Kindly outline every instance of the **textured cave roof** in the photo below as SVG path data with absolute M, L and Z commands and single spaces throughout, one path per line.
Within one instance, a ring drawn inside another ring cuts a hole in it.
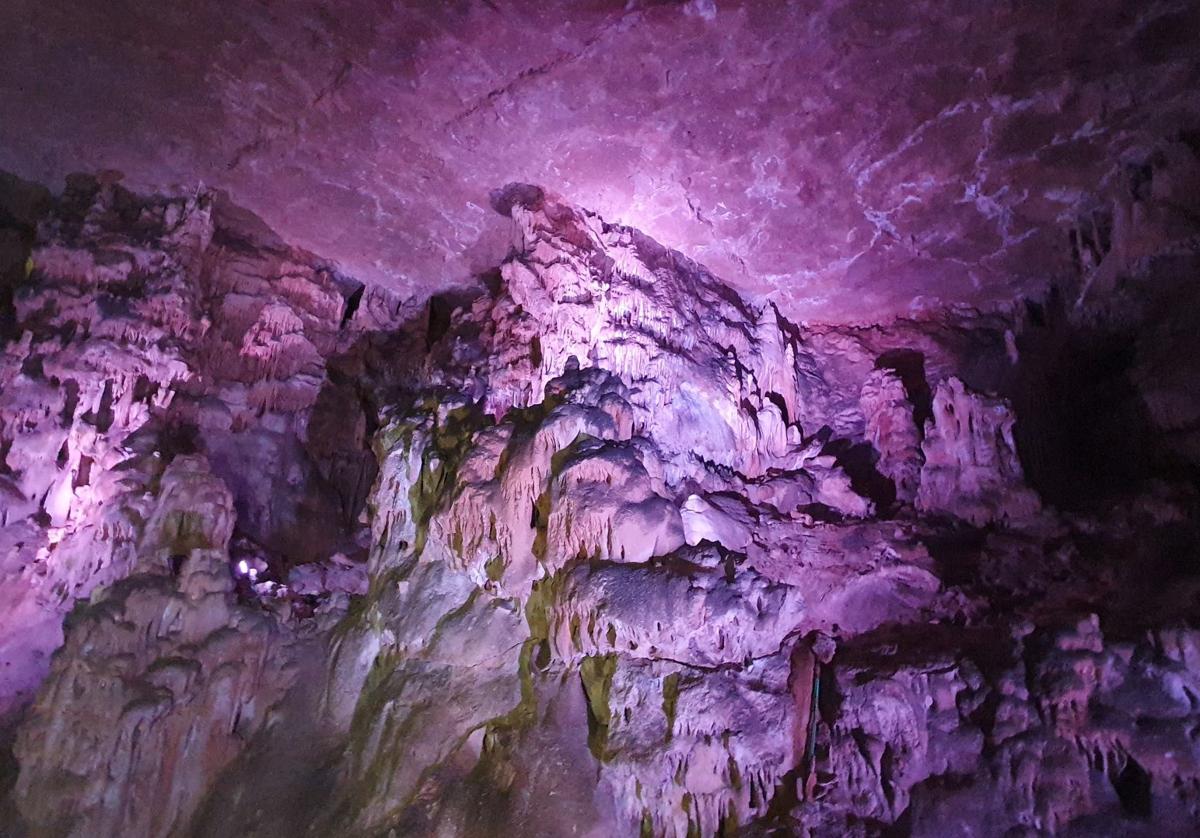
M 1107 0 L 1037 3 L 965 0 L 764 2 L 663 2 L 504 0 L 461 2 L 264 0 L 238 3 L 8 0 L 0 47 L 0 168 L 57 187 L 68 172 L 117 169 L 131 188 L 171 191 L 204 182 L 258 214 L 286 239 L 338 263 L 348 274 L 421 295 L 461 284 L 499 260 L 507 247 L 507 225 L 488 207 L 488 191 L 511 180 L 537 183 L 678 248 L 751 295 L 770 295 L 791 315 L 812 320 L 873 320 L 944 304 L 984 306 L 1030 293 L 1069 270 L 1069 228 L 1123 188 L 1123 172 L 1163 141 L 1200 127 L 1200 3 Z

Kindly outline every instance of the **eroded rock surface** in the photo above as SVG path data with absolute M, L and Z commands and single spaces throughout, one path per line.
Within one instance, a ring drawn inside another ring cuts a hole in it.
M 388 510 L 372 564 L 381 583 L 339 650 L 333 682 L 363 695 L 350 727 L 354 752 L 379 753 L 387 737 L 427 766 L 422 784 L 411 771 L 351 762 L 330 824 L 470 834 L 525 822 L 524 795 L 564 795 L 577 814 L 568 821 L 599 834 L 707 834 L 771 822 L 800 833 L 871 834 L 893 823 L 934 834 L 955 817 L 976 833 L 995 826 L 1058 831 L 1131 808 L 1126 782 L 1146 762 L 1109 740 L 1102 758 L 1095 751 L 1110 711 L 1077 717 L 1069 734 L 1053 720 L 1066 683 L 1056 676 L 1022 680 L 1002 663 L 1054 639 L 1062 618 L 1042 615 L 1045 627 L 991 610 L 1038 586 L 1062 608 L 1073 539 L 1120 539 L 1120 526 L 1061 521 L 1024 482 L 1005 400 L 968 389 L 956 377 L 904 383 L 911 370 L 885 351 L 853 381 L 868 334 L 808 336 L 777 313 L 725 297 L 703 269 L 533 188 L 502 192 L 516 223 L 518 247 L 502 268 L 500 291 L 460 311 L 427 363 L 430 384 L 385 429 L 379 508 Z M 449 628 L 473 626 L 489 663 L 470 699 L 457 697 L 472 662 L 424 673 L 419 670 Z M 555 732 L 556 747 L 574 747 L 577 762 L 549 781 L 535 767 L 552 753 L 543 712 L 576 680 L 588 701 L 573 733 Z M 1195 816 L 1194 769 L 1171 756 L 1161 823 L 1182 824 Z M 851 444 L 865 436 L 877 450 L 875 479 L 856 474 Z M 1058 800 L 1075 780 L 1056 779 L 1059 761 L 1097 789 L 1085 802 Z M 1090 615 L 1091 645 L 1101 654 L 1124 656 Z M 948 814 L 952 791 L 970 787 L 972 815 Z M 517 660 L 520 681 L 496 682 L 492 663 Z M 967 628 L 993 639 L 989 648 L 948 639 Z M 1022 562 L 1057 551 L 1060 557 L 1023 579 Z M 1047 673 L 1062 665 L 1053 653 L 1025 664 Z M 442 689 L 457 709 L 449 713 L 428 692 Z M 869 496 L 880 480 L 893 484 L 888 497 Z M 1032 772 L 1009 788 L 993 778 Z M 1124 737 L 1136 735 L 1129 717 L 1115 723 Z M 485 602 L 511 622 L 485 619 Z M 431 718 L 443 724 L 443 736 L 430 737 Z M 1178 711 L 1195 719 L 1191 698 Z M 817 347 L 848 347 L 832 356 Z
M 7 620 L 26 629 L 0 638 L 0 716 L 29 698 L 62 638 L 59 624 L 73 601 L 132 572 L 144 557 L 152 496 L 165 465 L 178 453 L 201 451 L 233 494 L 239 537 L 235 546 L 259 572 L 284 578 L 290 566 L 327 559 L 335 552 L 362 554 L 353 537 L 375 467 L 367 447 L 366 415 L 355 390 L 336 379 L 339 358 L 360 356 L 359 339 L 381 312 L 365 304 L 351 311 L 348 299 L 357 288 L 308 256 L 263 236 L 251 220 L 206 191 L 177 199 L 143 199 L 113 185 L 80 176 L 41 223 L 12 306 L 14 337 L 0 356 L 0 443 L 5 465 L 0 481 L 0 540 Z
M 1194 618 L 1200 579 L 1189 558 L 1199 533 L 1186 399 L 1137 371 L 1135 391 L 1158 394 L 1141 431 L 1156 447 L 1144 473 L 1073 507 L 1040 496 L 1083 466 L 1063 452 L 1023 444 L 1060 407 L 1043 348 L 1128 328 L 1150 359 L 1179 345 L 1125 307 L 1124 319 L 1087 303 L 1059 324 L 1037 305 L 1016 316 L 952 314 L 867 327 L 810 327 L 742 298 L 698 263 L 536 186 L 511 183 L 491 196 L 513 225 L 512 248 L 488 294 L 406 308 L 280 243 L 217 195 L 145 200 L 109 184 L 78 182 L 43 221 L 16 294 L 1 406 L 8 506 L 0 536 L 16 546 L 1 625 L 25 681 L 8 686 L 18 771 L 11 798 L 27 835 L 807 835 L 1188 833 L 1200 819 L 1200 663 Z M 1173 291 L 1151 258 L 1104 296 L 1140 292 L 1163 308 Z M 12 628 L 31 614 L 51 628 L 69 610 L 65 644 L 48 628 L 37 649 L 60 647 L 47 671 Z
M 40 834 L 74 835 L 175 835 L 184 830 L 209 790 L 210 782 L 269 721 L 272 709 L 290 685 L 288 629 L 262 611 L 237 605 L 227 552 L 234 518 L 232 497 L 201 458 L 181 456 L 165 469 L 139 553 L 140 567 L 71 615 L 68 639 L 21 728 L 14 751 L 22 769 L 14 792 L 21 812 Z

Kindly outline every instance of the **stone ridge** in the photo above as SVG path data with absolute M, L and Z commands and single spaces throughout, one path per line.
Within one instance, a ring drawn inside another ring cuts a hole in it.
M 542 190 L 523 188 L 516 200 L 497 200 L 514 217 L 514 246 L 496 292 L 457 312 L 427 363 L 428 385 L 394 413 L 383 433 L 372 572 L 379 582 L 339 643 L 328 710 L 349 731 L 351 752 L 325 828 L 365 834 L 390 827 L 404 833 L 507 834 L 532 825 L 599 835 L 715 835 L 748 824 L 776 824 L 804 834 L 855 834 L 898 822 L 936 833 L 943 818 L 984 833 L 997 823 L 1054 831 L 1109 813 L 1138 814 L 1148 794 L 1163 825 L 1196 819 L 1195 765 L 1138 735 L 1133 720 L 1142 704 L 1121 686 L 1143 677 L 1155 697 L 1172 691 L 1173 672 L 1193 684 L 1192 631 L 1162 628 L 1172 639 L 1131 646 L 1106 639 L 1096 614 L 1066 604 L 1052 564 L 1035 557 L 1092 532 L 1119 541 L 1126 525 L 1063 520 L 1025 485 L 1006 401 L 974 391 L 955 376 L 917 382 L 894 344 L 850 387 L 832 341 L 734 297 L 701 268 Z M 850 474 L 846 443 L 865 435 L 879 448 L 877 479 Z M 1178 744 L 1197 709 L 1184 694 L 1156 719 Z M 955 568 L 946 548 L 972 531 L 980 576 Z M 575 755 L 551 776 L 537 767 L 565 751 Z M 818 681 L 839 703 L 811 702 Z M 1082 802 L 1074 790 L 1086 776 L 1094 792 Z M 841 336 L 842 347 L 861 346 L 852 330 Z M 346 716 L 346 695 L 358 695 L 354 714 Z

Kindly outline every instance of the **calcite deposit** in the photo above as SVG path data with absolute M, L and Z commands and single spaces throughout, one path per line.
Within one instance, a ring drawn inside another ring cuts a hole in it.
M 5 612 L 24 631 L 4 633 L 0 715 L 28 698 L 62 640 L 60 622 L 74 602 L 148 564 L 155 495 L 165 468 L 175 456 L 201 451 L 232 496 L 241 547 L 256 555 L 269 543 L 277 576 L 293 565 L 328 559 L 336 549 L 359 551 L 352 534 L 375 468 L 366 448 L 365 415 L 357 399 L 338 396 L 328 368 L 357 339 L 346 301 L 356 290 L 308 257 L 269 242 L 251 243 L 256 227 L 244 217 L 221 221 L 217 198 L 204 192 L 176 199 L 141 200 L 113 184 L 82 177 L 71 182 L 52 217 L 43 222 L 22 273 L 29 274 L 13 303 L 14 335 L 0 360 L 5 409 L 0 414 L 0 445 L 5 453 L 3 524 Z M 196 527 L 213 527 L 198 510 Z
M 743 297 L 697 261 L 539 186 L 511 182 L 490 192 L 491 207 L 511 224 L 510 249 L 484 290 L 407 303 L 285 243 L 222 193 L 199 189 L 179 197 L 138 197 L 110 178 L 78 178 L 37 212 L 13 278 L 0 396 L 5 577 L 1 616 L 5 812 L 17 836 L 553 835 L 558 836 L 1189 834 L 1200 824 L 1200 628 L 1194 403 L 1185 382 L 1151 372 L 1195 343 L 1185 281 L 1200 263 L 1194 238 L 1144 235 L 1123 242 L 1062 292 L 997 313 L 943 309 L 936 316 L 848 326 L 795 322 L 775 303 Z M 1057 364 L 1105 356 L 1117 340 L 1137 347 L 1133 362 L 1103 368 L 1113 385 L 1078 394 L 1062 391 Z M 1061 426 L 1069 416 L 1089 417 L 1086 431 Z
M 18 735 L 14 753 L 22 767 L 14 793 L 29 820 L 48 835 L 172 834 L 185 828 L 207 791 L 210 778 L 236 757 L 245 742 L 265 727 L 270 709 L 290 685 L 287 657 L 288 632 L 267 613 L 237 607 L 227 551 L 234 520 L 231 494 L 201 458 L 179 456 L 165 469 L 139 552 L 144 564 L 108 589 L 95 605 L 71 617 L 69 637 Z

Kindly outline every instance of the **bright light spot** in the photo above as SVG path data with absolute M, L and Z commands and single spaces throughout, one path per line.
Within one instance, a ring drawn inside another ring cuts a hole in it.
M 237 570 L 239 574 L 244 576 L 248 574 L 250 569 L 247 561 L 243 559 L 237 563 Z

